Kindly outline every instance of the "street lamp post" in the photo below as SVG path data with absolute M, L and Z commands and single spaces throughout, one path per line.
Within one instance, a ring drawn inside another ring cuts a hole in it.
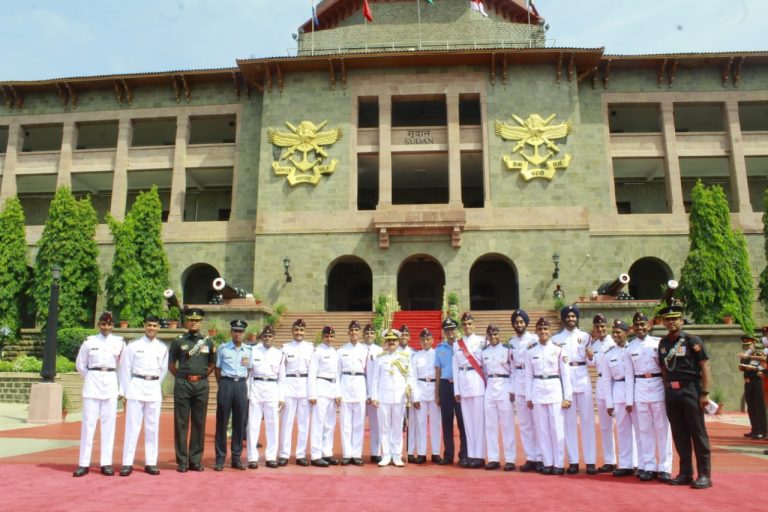
M 46 336 L 43 358 L 43 364 L 41 374 L 43 382 L 54 382 L 56 375 L 56 361 L 57 341 L 56 337 L 57 333 L 59 304 L 59 282 L 61 278 L 62 268 L 58 265 L 53 265 L 51 269 L 52 274 L 52 278 L 47 321 Z

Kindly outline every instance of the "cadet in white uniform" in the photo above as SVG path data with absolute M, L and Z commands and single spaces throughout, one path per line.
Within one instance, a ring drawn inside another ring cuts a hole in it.
M 253 469 L 258 468 L 259 455 L 258 450 L 258 442 L 262 420 L 264 419 L 266 439 L 265 458 L 267 467 L 274 468 L 280 467 L 277 461 L 279 432 L 279 412 L 284 406 L 285 369 L 283 352 L 272 345 L 274 338 L 274 329 L 268 324 L 262 331 L 260 337 L 262 341 L 253 347 L 250 359 L 248 429 L 247 441 L 248 463 L 248 468 Z
M 283 345 L 282 350 L 284 357 L 286 379 L 284 399 L 285 405 L 282 411 L 280 420 L 281 428 L 281 437 L 278 464 L 285 467 L 290 456 L 294 425 L 296 421 L 298 432 L 295 452 L 296 464 L 302 466 L 309 466 L 307 453 L 310 419 L 310 407 L 307 395 L 308 385 L 307 381 L 309 366 L 315 346 L 310 342 L 304 340 L 306 325 L 304 319 L 297 319 L 292 326 L 292 341 Z
M 414 370 L 419 399 L 419 407 L 414 409 L 416 413 L 416 422 L 414 430 L 410 435 L 416 440 L 416 449 L 417 455 L 415 463 L 422 464 L 426 463 L 427 443 L 427 435 L 428 429 L 431 446 L 431 462 L 440 463 L 441 417 L 440 409 L 436 401 L 435 349 L 432 347 L 433 339 L 432 333 L 425 327 L 420 334 L 422 350 L 415 352 L 411 359 Z
M 640 432 L 638 446 L 640 450 L 637 475 L 640 480 L 649 481 L 656 478 L 665 483 L 671 481 L 672 452 L 671 428 L 666 414 L 665 393 L 658 353 L 659 338 L 648 335 L 648 318 L 641 312 L 634 314 L 633 325 L 636 337 L 628 346 L 627 351 L 634 378 L 633 402 L 627 405 L 633 405 L 638 417 Z
M 485 435 L 487 448 L 488 463 L 484 466 L 486 470 L 500 469 L 499 438 L 500 431 L 502 436 L 505 462 L 504 471 L 511 471 L 515 469 L 516 451 L 516 437 L 514 423 L 514 413 L 512 400 L 513 382 L 512 349 L 499 343 L 499 327 L 492 324 L 487 327 L 487 335 L 488 343 L 482 353 L 482 363 L 487 382 L 484 398 Z
M 467 441 L 467 460 L 466 467 L 473 468 L 482 468 L 485 464 L 485 443 L 484 412 L 485 376 L 481 368 L 482 352 L 485 342 L 483 338 L 474 334 L 474 318 L 470 313 L 466 312 L 461 315 L 461 324 L 465 335 L 452 345 L 454 353 L 453 357 L 454 393 L 456 401 L 460 402 Z
M 402 433 L 406 402 L 409 394 L 413 393 L 413 405 L 419 404 L 418 390 L 415 381 L 410 358 L 405 353 L 395 351 L 396 345 L 400 334 L 390 328 L 384 336 L 385 344 L 385 351 L 377 357 L 373 373 L 371 393 L 372 404 L 378 408 L 378 415 L 381 438 L 382 452 L 382 458 L 377 466 L 384 467 L 391 463 L 398 467 L 404 466 L 402 456 L 403 444 Z
M 360 323 L 354 320 L 349 324 L 348 331 L 350 341 L 338 350 L 341 379 L 340 389 L 341 395 L 341 412 L 340 416 L 341 426 L 342 456 L 341 465 L 353 464 L 359 466 L 363 465 L 362 454 L 367 395 L 366 378 L 366 369 L 368 357 L 368 347 L 359 341 L 361 333 Z
M 513 397 L 521 439 L 526 458 L 526 462 L 520 467 L 520 471 L 525 472 L 543 469 L 541 450 L 537 438 L 533 415 L 533 411 L 527 407 L 525 376 L 525 363 L 527 351 L 538 344 L 538 339 L 536 335 L 526 330 L 530 320 L 526 311 L 518 309 L 511 314 L 511 321 L 515 334 L 508 341 L 512 354 L 514 367 L 513 372 Z
M 602 355 L 615 344 L 613 339 L 607 332 L 607 320 L 602 314 L 596 314 L 593 319 L 593 329 L 590 343 L 586 350 L 588 366 L 594 366 L 598 373 L 598 378 L 595 391 L 600 429 L 604 464 L 598 469 L 598 473 L 612 473 L 616 468 L 616 451 L 614 439 L 614 417 L 607 412 L 606 398 L 611 392 L 610 381 L 600 379 L 600 375 L 607 372 L 607 363 Z
M 406 407 L 407 417 L 407 459 L 409 463 L 416 463 L 416 438 L 415 434 L 417 429 L 417 422 L 415 409 L 409 402 Z M 406 354 L 411 358 L 417 351 L 410 347 L 410 331 L 408 325 L 404 324 L 399 328 L 400 337 L 396 351 Z
M 76 368 L 84 380 L 82 395 L 83 405 L 80 450 L 78 467 L 73 474 L 74 478 L 88 474 L 97 420 L 100 424 L 101 440 L 100 463 L 102 475 L 114 476 L 112 464 L 118 393 L 118 381 L 116 372 L 120 357 L 125 347 L 124 338 L 110 334 L 114 326 L 114 320 L 111 312 L 105 312 L 99 317 L 98 325 L 100 333 L 87 338 L 81 346 L 76 361 Z
M 333 448 L 336 423 L 336 410 L 341 401 L 339 355 L 332 345 L 335 335 L 335 330 L 330 326 L 325 326 L 322 331 L 323 341 L 313 353 L 309 368 L 308 387 L 309 402 L 312 406 L 311 451 L 311 465 L 319 467 L 326 467 L 339 464 L 339 460 L 333 457 Z
M 372 387 L 373 370 L 375 366 L 375 359 L 384 351 L 381 347 L 375 343 L 376 334 L 371 324 L 366 324 L 363 330 L 364 341 L 368 349 L 368 359 L 366 369 L 366 381 L 367 389 L 366 412 L 369 429 L 369 441 L 371 454 L 370 458 L 371 462 L 378 463 L 381 459 L 381 450 L 380 437 L 377 408 L 371 402 L 370 396 Z
M 168 370 L 168 348 L 164 342 L 156 337 L 159 326 L 159 317 L 150 314 L 144 321 L 144 336 L 131 342 L 124 351 L 118 372 L 118 378 L 126 399 L 126 424 L 122 464 L 120 476 L 129 476 L 132 472 L 136 446 L 143 422 L 145 443 L 145 472 L 152 475 L 160 474 L 157 466 L 159 423 L 162 401 L 162 393 L 161 384 Z
M 550 341 L 550 326 L 548 320 L 542 317 L 536 322 L 536 332 L 540 343 L 527 351 L 525 366 L 527 407 L 534 411 L 537 436 L 541 448 L 544 467 L 541 472 L 546 475 L 564 475 L 564 411 L 571 407 L 572 389 L 570 370 L 565 349 L 558 346 Z
M 565 426 L 566 446 L 569 464 L 567 474 L 575 474 L 579 472 L 579 429 L 577 425 L 577 414 L 579 419 L 582 445 L 587 474 L 597 474 L 596 461 L 596 442 L 594 408 L 592 393 L 592 384 L 587 367 L 586 354 L 586 348 L 591 340 L 591 336 L 578 328 L 578 322 L 580 315 L 579 309 L 574 305 L 568 305 L 561 310 L 560 316 L 564 326 L 563 330 L 552 337 L 552 343 L 564 348 L 570 368 L 573 392 L 573 406 L 565 410 Z

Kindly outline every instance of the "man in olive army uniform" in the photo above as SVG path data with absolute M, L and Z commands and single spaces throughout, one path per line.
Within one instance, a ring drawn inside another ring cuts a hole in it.
M 169 371 L 175 376 L 174 391 L 174 436 L 177 471 L 183 473 L 190 469 L 194 471 L 203 471 L 202 460 L 204 448 L 205 426 L 209 395 L 209 384 L 208 377 L 213 370 L 216 359 L 214 341 L 199 332 L 204 313 L 200 308 L 189 308 L 186 314 L 186 325 L 188 332 L 173 341 L 170 348 L 168 363 Z

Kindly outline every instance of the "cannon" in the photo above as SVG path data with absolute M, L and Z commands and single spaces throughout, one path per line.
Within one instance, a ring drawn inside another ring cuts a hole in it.
M 175 307 L 181 309 L 180 303 L 177 297 L 172 289 L 166 289 L 163 293 L 164 298 L 165 298 L 168 309 Z
M 614 280 L 610 282 L 606 282 L 600 285 L 597 291 L 599 295 L 618 296 L 626 285 L 630 282 L 630 277 L 627 273 L 622 273 Z
M 220 277 L 215 279 L 214 280 L 212 286 L 215 291 L 219 292 L 223 299 L 229 300 L 239 298 L 246 298 L 247 292 L 243 289 L 231 286 L 222 278 Z

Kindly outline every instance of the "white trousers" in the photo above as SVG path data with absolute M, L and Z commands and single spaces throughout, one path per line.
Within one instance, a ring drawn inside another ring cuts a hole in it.
M 484 403 L 485 429 L 485 438 L 487 446 L 487 455 L 488 461 L 500 462 L 499 445 L 499 432 L 501 432 L 504 452 L 504 460 L 508 463 L 515 463 L 516 459 L 516 439 L 514 421 L 514 410 L 512 402 L 508 399 L 504 400 L 495 400 L 485 399 Z
M 614 465 L 616 464 L 616 448 L 614 438 L 614 418 L 608 414 L 605 399 L 597 399 L 597 407 L 599 422 L 599 426 L 601 434 L 601 442 L 602 446 L 604 463 Z M 616 408 L 613 413 L 616 414 Z
M 83 398 L 82 422 L 79 461 L 79 467 L 89 467 L 97 421 L 100 423 L 100 466 L 108 466 L 112 464 L 117 405 L 117 397 L 108 399 L 101 399 Z
M 525 452 L 526 461 L 531 461 L 538 462 L 542 461 L 541 449 L 537 437 L 537 433 L 534 420 L 534 414 L 533 410 L 529 409 L 526 404 L 527 398 L 523 395 L 516 395 L 516 400 L 515 404 L 517 415 L 517 420 L 524 452 Z
M 336 406 L 335 399 L 331 398 L 317 397 L 316 404 L 312 406 L 311 449 L 311 456 L 312 460 L 333 456 L 333 447 L 336 423 Z
M 591 390 L 585 392 L 573 393 L 572 406 L 564 410 L 565 428 L 565 440 L 569 464 L 579 464 L 579 445 L 578 438 L 577 415 L 580 422 L 584 464 L 596 464 L 596 442 L 594 412 L 594 407 Z
M 431 446 L 431 455 L 440 455 L 441 437 L 441 413 L 440 408 L 435 401 L 420 401 L 420 409 L 415 409 L 416 419 L 415 428 L 409 432 L 410 438 L 415 440 L 415 446 L 416 454 L 425 456 L 427 453 L 427 435 L 428 429 Z
M 378 408 L 377 408 L 371 404 L 366 404 L 366 413 L 368 420 L 370 451 L 372 456 L 380 456 L 381 454 L 380 432 L 378 418 Z
M 143 401 L 128 399 L 126 407 L 126 424 L 122 466 L 133 466 L 139 434 L 143 423 L 144 427 L 145 453 L 145 465 L 157 465 L 159 422 L 162 403 L 154 401 Z
M 485 459 L 485 454 L 484 410 L 483 410 L 484 396 L 478 396 L 468 397 L 462 396 L 460 401 L 467 444 L 467 457 L 471 459 Z
M 366 405 L 364 402 L 342 402 L 341 407 L 340 416 L 342 436 L 342 450 L 343 458 L 361 458 L 362 454 Z
M 618 445 L 618 468 L 625 469 L 631 469 L 637 467 L 638 450 L 636 448 L 636 439 L 635 425 L 637 422 L 637 413 L 626 413 L 626 404 L 622 403 L 616 403 L 614 411 L 616 422 Z
M 378 419 L 380 431 L 381 450 L 384 457 L 389 456 L 394 459 L 398 458 L 402 458 L 403 442 L 403 429 L 405 410 L 405 403 L 380 403 L 378 409 Z
M 277 461 L 279 430 L 278 401 L 272 401 L 267 402 L 257 401 L 249 401 L 248 418 L 247 449 L 248 462 L 259 462 L 259 455 L 257 445 L 259 440 L 262 418 L 264 419 L 266 441 L 265 456 L 265 460 L 270 461 Z
M 562 409 L 560 401 L 559 403 L 539 404 L 535 404 L 533 409 L 537 435 L 541 451 L 543 464 L 547 467 L 552 466 L 562 469 L 564 462 L 564 444 L 565 440 L 564 425 L 564 412 L 568 409 Z
M 662 400 L 658 402 L 638 402 L 634 405 L 639 419 L 640 439 L 639 445 L 642 451 L 639 456 L 639 468 L 647 471 L 671 473 L 672 463 L 672 450 L 671 429 L 667 418 L 665 404 Z
M 415 455 L 417 452 L 417 439 L 416 441 L 418 427 L 417 426 L 418 419 L 417 418 L 417 412 L 412 403 L 408 410 L 408 441 L 407 452 L 410 456 L 411 454 Z
M 298 434 L 295 452 L 296 458 L 306 458 L 307 454 L 307 450 L 310 421 L 310 406 L 307 398 L 285 397 L 285 404 L 280 418 L 281 430 L 281 437 L 279 455 L 280 458 L 290 458 L 294 426 L 294 421 L 296 421 L 298 429 Z

